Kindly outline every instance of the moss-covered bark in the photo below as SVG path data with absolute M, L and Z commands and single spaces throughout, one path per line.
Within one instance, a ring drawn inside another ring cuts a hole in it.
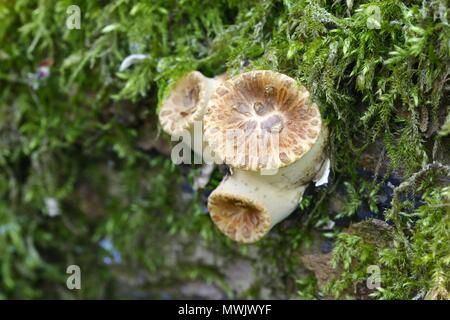
M 31 298 L 64 297 L 87 298 L 151 297 L 160 298 L 178 296 L 180 286 L 196 283 L 211 283 L 221 297 L 294 297 L 319 298 L 325 295 L 346 296 L 350 284 L 367 279 L 367 265 L 379 265 L 382 277 L 381 290 L 372 293 L 375 298 L 449 298 L 450 277 L 449 192 L 449 123 L 448 108 L 449 44 L 448 5 L 446 1 L 326 1 L 322 0 L 192 1 L 157 0 L 151 1 L 77 1 L 81 11 L 81 29 L 66 28 L 67 10 L 73 1 L 32 0 L 0 1 L 0 298 Z M 285 73 L 309 87 L 331 131 L 332 176 L 327 188 L 307 191 L 298 211 L 255 246 L 240 246 L 225 239 L 212 225 L 205 208 L 205 198 L 223 176 L 217 169 L 205 190 L 193 191 L 190 185 L 199 172 L 199 166 L 175 166 L 169 161 L 167 138 L 158 129 L 156 115 L 159 103 L 175 79 L 194 68 L 210 76 L 227 71 L 233 75 L 251 69 L 270 69 Z M 333 262 L 344 267 L 341 276 L 325 288 L 316 288 L 316 280 L 304 270 L 300 257 L 310 252 L 329 252 L 336 239 Z M 369 218 L 387 220 L 392 226 L 393 240 L 383 247 L 368 243 L 362 235 L 344 232 L 349 224 Z M 65 288 L 67 265 L 79 264 L 83 275 L 83 290 L 73 292 Z M 235 284 L 240 275 L 232 272 L 234 265 L 253 267 L 250 284 Z M 118 67 L 127 56 L 135 53 L 148 55 L 121 72 Z

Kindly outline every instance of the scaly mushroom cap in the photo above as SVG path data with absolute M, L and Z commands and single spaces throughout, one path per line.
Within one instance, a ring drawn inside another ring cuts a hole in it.
M 227 236 L 235 241 L 243 243 L 251 243 L 260 239 L 269 231 L 271 223 L 271 216 L 263 207 L 248 199 L 235 194 L 229 194 L 219 193 L 210 197 L 208 204 L 208 209 L 212 219 L 218 228 Z
M 225 163 L 235 168 L 254 171 L 270 168 L 271 169 L 284 167 L 298 160 L 310 150 L 319 136 L 321 128 L 321 117 L 317 105 L 311 102 L 306 88 L 298 85 L 294 79 L 277 72 L 262 70 L 258 70 L 242 74 L 222 83 L 217 89 L 209 101 L 204 118 L 205 132 L 205 139 L 209 144 L 216 157 Z M 225 138 L 230 134 L 228 130 L 242 130 L 243 134 L 232 140 Z M 260 146 L 255 147 L 255 141 L 259 141 L 266 150 L 262 150 Z M 252 150 L 258 150 L 256 157 Z M 246 150 L 244 154 L 236 150 Z M 271 139 L 277 135 L 279 139 Z
M 207 92 L 206 84 L 207 78 L 197 71 L 194 71 L 189 73 L 178 81 L 175 85 L 170 94 L 163 103 L 159 115 L 159 120 L 164 131 L 171 135 L 173 134 L 177 134 L 192 127 L 194 121 L 201 120 L 206 106 L 208 93 Z

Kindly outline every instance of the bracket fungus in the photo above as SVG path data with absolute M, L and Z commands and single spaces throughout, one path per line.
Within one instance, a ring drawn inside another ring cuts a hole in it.
M 205 77 L 203 74 L 197 71 L 192 71 L 177 81 L 167 98 L 163 101 L 161 109 L 159 113 L 159 120 L 163 130 L 177 140 L 183 136 L 183 142 L 187 144 L 196 154 L 201 154 L 202 144 L 198 145 L 194 143 L 194 132 L 196 123 L 201 124 L 208 101 L 220 83 L 226 79 L 226 75 L 222 75 L 212 78 Z M 184 135 L 189 132 L 189 136 Z M 202 130 L 201 125 L 199 130 Z
M 204 138 L 214 153 L 216 161 L 229 165 L 232 169 L 232 174 L 225 177 L 208 199 L 208 207 L 212 220 L 222 232 L 233 240 L 244 243 L 254 242 L 262 238 L 272 227 L 285 218 L 297 207 L 307 185 L 314 179 L 321 175 L 326 156 L 325 149 L 329 132 L 322 121 L 318 106 L 311 101 L 307 89 L 297 84 L 295 80 L 283 74 L 271 71 L 259 70 L 242 74 L 220 84 L 209 101 L 204 118 Z

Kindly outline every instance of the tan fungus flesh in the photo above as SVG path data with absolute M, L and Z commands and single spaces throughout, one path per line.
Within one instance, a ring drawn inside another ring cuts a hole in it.
M 270 228 L 271 219 L 269 213 L 263 208 L 245 198 L 241 198 L 237 195 L 217 194 L 211 196 L 208 203 L 208 208 L 212 219 L 219 229 L 227 236 L 236 241 L 244 243 L 251 243 L 256 241 L 263 237 L 268 232 Z
M 294 162 L 303 156 L 314 144 L 319 136 L 321 125 L 321 119 L 319 110 L 316 104 L 312 103 L 309 98 L 309 92 L 302 86 L 297 85 L 294 79 L 276 72 L 259 70 L 242 74 L 221 84 L 209 101 L 204 119 L 205 129 L 205 137 L 215 154 L 225 163 L 235 168 L 257 171 L 268 167 L 270 161 L 275 161 L 271 168 L 283 167 Z M 235 150 L 245 150 L 245 156 L 240 152 L 238 157 L 229 157 L 230 145 L 225 143 L 227 131 L 241 129 L 246 133 L 235 140 L 231 146 Z M 266 153 L 257 145 L 257 156 L 247 150 L 255 150 L 255 140 L 262 137 L 266 140 Z M 278 134 L 279 139 L 270 139 Z M 279 148 L 274 147 L 277 142 Z
M 203 111 L 206 106 L 205 95 L 205 77 L 200 73 L 196 71 L 193 71 L 178 81 L 174 87 L 170 94 L 164 102 L 160 111 L 159 116 L 160 122 L 163 130 L 169 134 L 176 134 L 191 127 L 194 121 L 199 120 L 203 114 Z

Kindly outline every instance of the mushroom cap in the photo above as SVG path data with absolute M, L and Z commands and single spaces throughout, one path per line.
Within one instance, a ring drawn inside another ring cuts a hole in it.
M 192 127 L 194 122 L 202 119 L 208 98 L 207 78 L 197 71 L 192 71 L 177 81 L 168 97 L 163 101 L 159 116 L 160 123 L 164 131 L 171 135 L 178 134 L 184 130 L 188 130 Z
M 268 211 L 262 206 L 246 197 L 242 197 L 237 194 L 230 194 L 221 192 L 211 194 L 208 203 L 208 210 L 213 221 L 220 231 L 233 240 L 243 243 L 252 243 L 260 239 L 270 230 L 272 219 Z
M 284 167 L 303 157 L 315 143 L 319 136 L 322 122 L 318 106 L 310 100 L 308 90 L 304 87 L 297 84 L 295 80 L 283 74 L 277 72 L 264 70 L 257 70 L 241 74 L 220 84 L 209 101 L 204 118 L 205 133 L 204 138 L 209 144 L 217 159 L 233 167 L 245 170 L 258 171 L 264 169 L 274 169 Z M 227 139 L 231 131 L 243 133 L 235 139 Z

